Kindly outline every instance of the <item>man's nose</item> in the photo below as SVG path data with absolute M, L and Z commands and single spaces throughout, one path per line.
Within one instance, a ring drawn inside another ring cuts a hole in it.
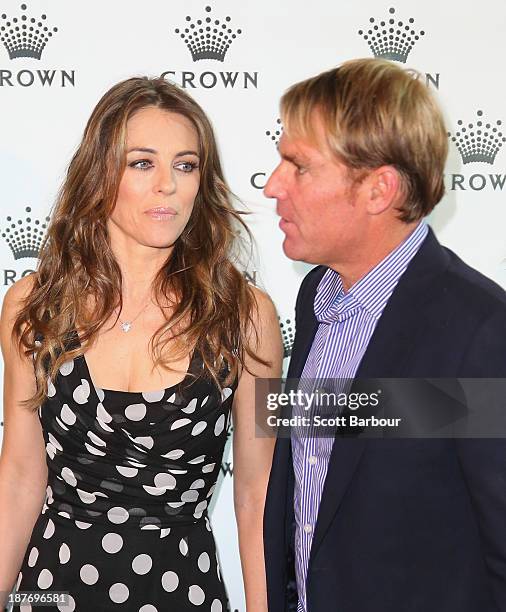
M 279 165 L 272 173 L 267 181 L 263 191 L 265 197 L 270 198 L 283 199 L 286 194 L 286 190 L 283 183 L 281 170 Z

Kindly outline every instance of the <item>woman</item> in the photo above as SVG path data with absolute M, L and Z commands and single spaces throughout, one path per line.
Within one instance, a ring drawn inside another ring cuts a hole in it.
M 219 612 L 228 608 L 207 511 L 220 467 L 230 413 L 234 421 L 234 500 L 248 612 L 267 611 L 262 546 L 262 513 L 274 441 L 255 437 L 254 376 L 279 377 L 281 360 L 281 343 L 275 308 L 265 294 L 249 286 L 231 261 L 231 249 L 240 218 L 231 205 L 211 126 L 201 108 L 187 94 L 162 79 L 132 78 L 120 83 L 105 94 L 93 112 L 58 199 L 36 273 L 17 282 L 5 295 L 0 332 L 5 365 L 4 436 L 0 467 L 0 536 L 4 552 L 0 561 L 0 590 L 9 591 L 17 578 L 17 591 L 69 591 L 69 604 L 55 603 L 52 610 L 209 610 Z

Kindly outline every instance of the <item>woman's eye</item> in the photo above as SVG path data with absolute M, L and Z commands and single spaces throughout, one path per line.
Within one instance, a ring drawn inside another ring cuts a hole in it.
M 128 165 L 131 167 L 136 168 L 143 170 L 146 170 L 152 167 L 153 165 L 150 160 L 138 160 L 136 161 L 132 162 Z
M 296 169 L 297 174 L 300 175 L 304 174 L 306 172 L 306 168 L 301 166 L 297 166 Z
M 175 167 L 180 170 L 186 173 L 189 173 L 198 168 L 198 164 L 195 162 L 191 161 L 185 161 L 177 164 Z

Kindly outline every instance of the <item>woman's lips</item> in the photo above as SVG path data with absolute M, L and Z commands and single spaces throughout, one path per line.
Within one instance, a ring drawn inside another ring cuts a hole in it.
M 178 213 L 173 208 L 167 207 L 155 207 L 144 212 L 153 219 L 160 220 L 166 220 L 170 219 Z

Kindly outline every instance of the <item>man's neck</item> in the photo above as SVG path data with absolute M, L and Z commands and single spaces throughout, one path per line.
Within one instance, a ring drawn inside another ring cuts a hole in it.
M 373 237 L 366 241 L 358 253 L 356 261 L 351 261 L 344 264 L 340 263 L 330 264 L 327 266 L 339 273 L 343 286 L 343 292 L 348 292 L 350 288 L 363 278 L 374 268 L 396 249 L 413 233 L 420 223 L 420 221 L 416 221 L 412 223 L 399 225 L 397 228 L 391 228 L 386 238 L 380 239 Z

